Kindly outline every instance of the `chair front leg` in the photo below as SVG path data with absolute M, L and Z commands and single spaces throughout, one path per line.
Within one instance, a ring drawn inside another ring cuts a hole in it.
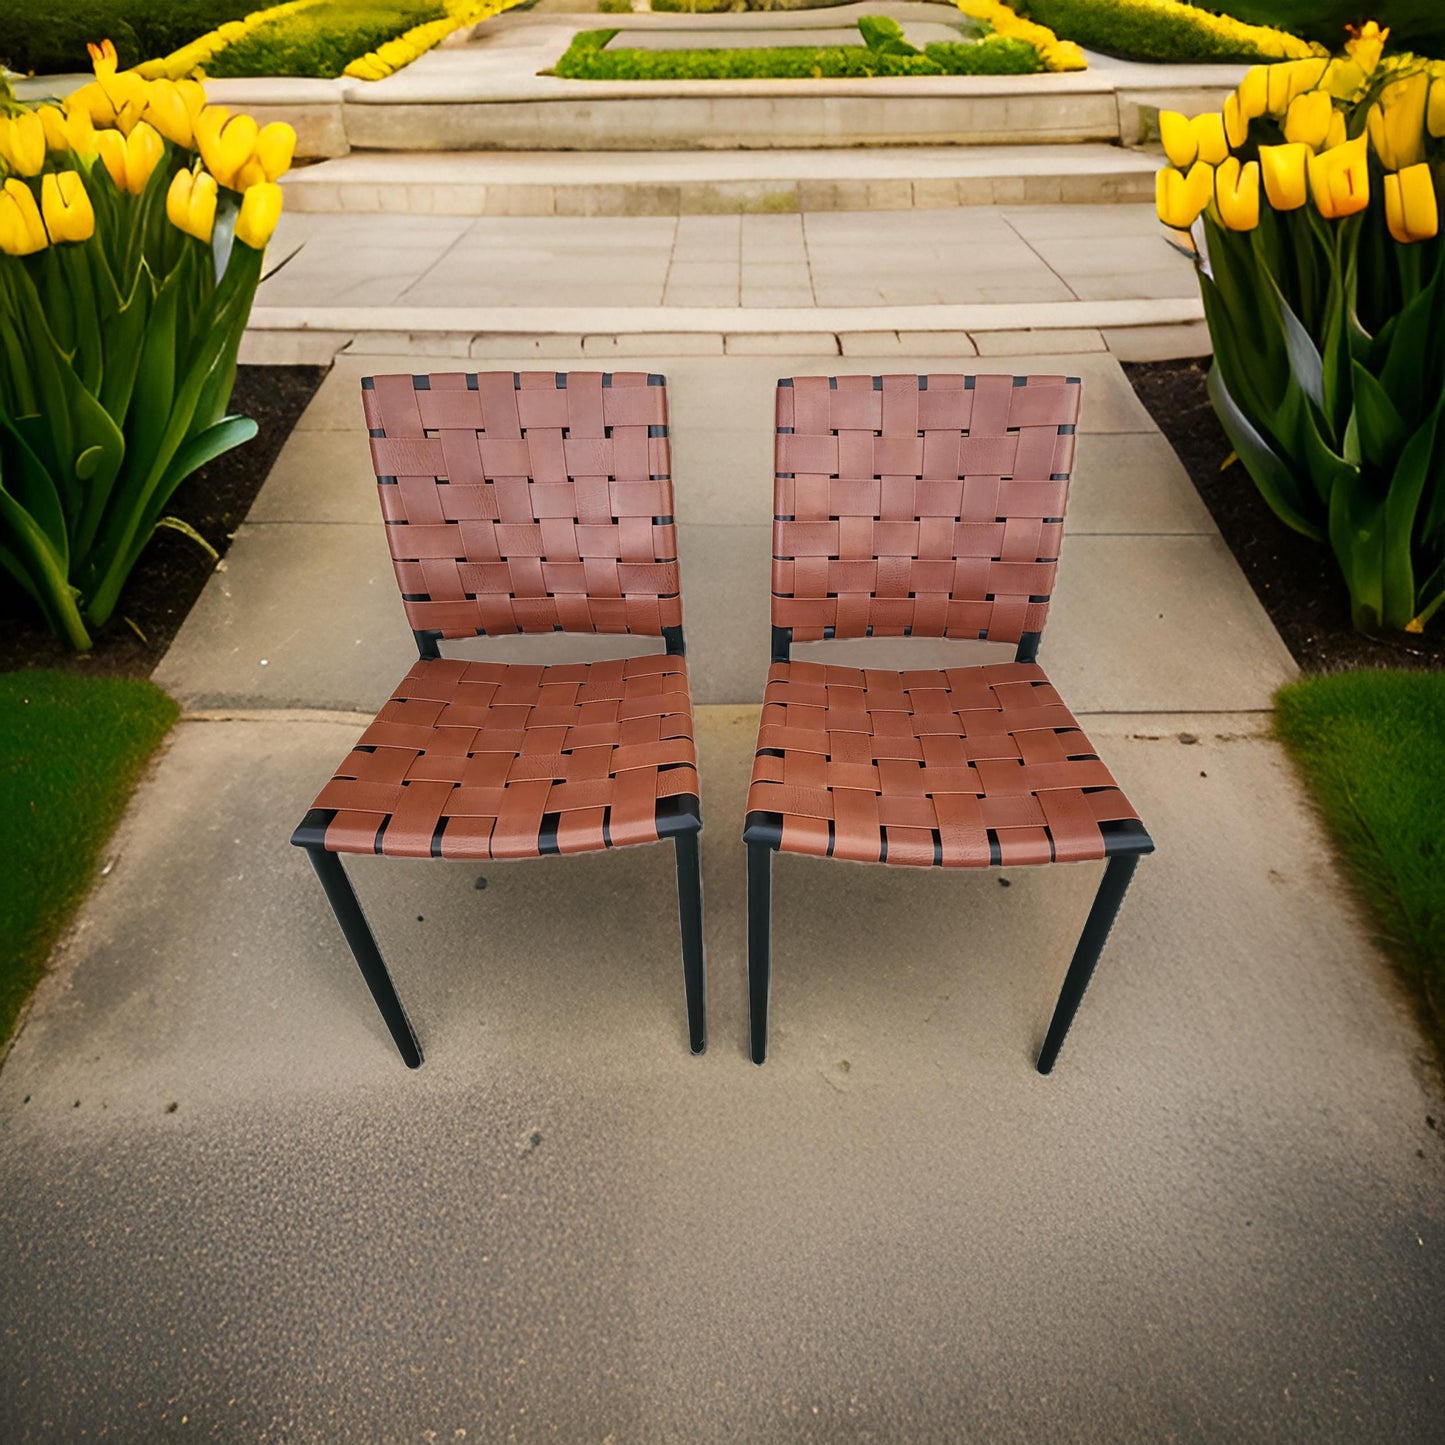
M 684 831 L 674 835 L 685 990 L 691 1050 L 695 1054 L 704 1053 L 706 1046 L 705 997 L 705 966 L 702 915 L 702 885 L 700 863 L 699 834 L 695 831 Z
M 1042 1074 L 1050 1073 L 1086 990 L 1117 915 L 1139 860 L 1138 853 L 1126 853 L 1110 858 L 1063 983 L 1054 1014 L 1037 1060 L 1037 1069 Z
M 773 848 L 767 843 L 748 843 L 748 961 L 750 1016 L 750 1047 L 752 1061 L 760 1066 L 766 1059 L 771 953 L 771 871 Z
M 423 1060 L 422 1052 L 410 1025 L 339 856 L 323 848 L 307 847 L 307 852 L 337 919 L 376 1004 L 404 1061 L 409 1068 L 418 1068 Z

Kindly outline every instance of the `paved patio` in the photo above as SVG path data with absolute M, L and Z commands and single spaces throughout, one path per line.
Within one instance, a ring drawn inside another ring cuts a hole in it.
M 1445 1289 L 1441 1099 L 1405 1006 L 1361 927 L 1285 757 L 1267 735 L 1269 697 L 1294 668 L 1169 450 L 1108 354 L 987 357 L 980 370 L 1066 370 L 1085 379 L 1079 462 L 1057 601 L 1041 657 L 1157 836 L 1053 1077 L 1030 1064 L 1097 875 L 1091 866 L 967 877 L 779 860 L 771 1056 L 761 1071 L 746 1061 L 742 806 L 766 662 L 771 383 L 792 371 L 958 369 L 956 356 L 669 358 L 684 588 L 700 728 L 711 1049 L 696 1059 L 686 1049 L 670 853 L 659 847 L 525 865 L 359 861 L 357 884 L 428 1054 L 419 1074 L 403 1069 L 288 830 L 408 662 L 410 646 L 378 526 L 356 396 L 363 372 L 429 367 L 411 352 L 339 359 L 279 461 L 234 547 L 156 675 L 189 710 L 114 842 L 111 862 L 0 1075 L 0 1221 L 11 1255 L 1 1310 L 5 1439 L 145 1438 L 180 1424 L 226 1439 L 903 1440 L 1435 1440 L 1445 1404 L 1436 1342 Z M 468 644 L 491 655 L 603 655 L 614 643 Z M 917 643 L 907 658 L 971 655 L 968 647 Z M 535 352 L 485 365 L 536 366 Z

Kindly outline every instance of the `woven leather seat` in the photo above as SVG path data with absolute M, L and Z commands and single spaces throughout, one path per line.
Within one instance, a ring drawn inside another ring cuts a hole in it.
M 1055 581 L 1079 407 L 1078 378 L 933 375 L 786 378 L 778 384 L 772 584 L 773 653 L 748 799 L 750 1011 L 753 1059 L 765 1058 L 771 958 L 771 856 L 774 851 L 897 865 L 959 867 L 1111 860 L 1037 1062 L 1042 1073 L 1051 1068 L 1139 856 L 1154 847 L 1134 810 L 1035 660 Z M 885 636 L 982 639 L 1016 646 L 1012 663 L 896 672 L 790 660 L 792 642 Z
M 1017 663 L 902 673 L 795 662 L 773 664 L 769 674 L 747 811 L 778 816 L 781 850 L 860 861 L 922 866 L 975 867 L 1103 859 L 1107 845 L 1100 824 L 1138 817 L 1038 665 Z
M 375 1000 L 406 1063 L 419 1066 L 421 1053 L 338 854 L 499 860 L 578 852 L 671 839 L 675 843 L 689 1032 L 694 1053 L 705 1045 L 698 788 L 691 699 L 684 650 L 664 378 L 644 373 L 546 372 L 382 376 L 362 380 L 362 398 L 389 550 L 420 658 L 322 790 L 291 841 L 307 850 Z M 662 639 L 666 652 L 623 660 L 543 666 L 452 660 L 439 654 L 444 639 L 536 632 L 626 633 Z
M 657 841 L 679 812 L 669 804 L 698 796 L 692 712 L 684 658 L 666 655 L 584 664 L 528 666 L 442 660 L 417 662 L 312 805 L 333 814 L 323 833 L 329 851 L 414 857 L 517 858 Z

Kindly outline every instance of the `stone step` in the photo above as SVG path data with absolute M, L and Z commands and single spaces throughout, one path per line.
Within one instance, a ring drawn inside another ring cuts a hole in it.
M 1116 146 L 1085 143 L 1072 146 L 988 146 L 818 151 L 781 150 L 728 152 L 519 152 L 357 153 L 296 170 L 285 179 L 287 208 L 294 212 L 394 213 L 482 216 L 595 215 L 664 215 L 932 209 L 982 205 L 1123 203 L 1152 200 L 1158 159 Z

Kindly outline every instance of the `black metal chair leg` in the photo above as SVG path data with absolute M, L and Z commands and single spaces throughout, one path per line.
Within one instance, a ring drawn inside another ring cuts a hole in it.
M 1117 915 L 1139 860 L 1139 854 L 1117 854 L 1110 859 L 1064 980 L 1052 1020 L 1037 1060 L 1037 1069 L 1042 1074 L 1050 1073 L 1086 990 Z
M 404 1061 L 409 1068 L 418 1068 L 423 1060 L 422 1052 L 406 1016 L 339 856 L 323 848 L 306 848 L 309 857 L 376 1004 Z
M 771 870 L 773 849 L 766 843 L 748 843 L 748 957 L 751 1059 L 760 1066 L 766 1058 L 771 946 Z
M 674 838 L 675 845 L 680 923 L 685 988 L 691 1051 L 697 1055 L 706 1050 L 706 999 L 699 836 L 696 831 L 678 832 Z

